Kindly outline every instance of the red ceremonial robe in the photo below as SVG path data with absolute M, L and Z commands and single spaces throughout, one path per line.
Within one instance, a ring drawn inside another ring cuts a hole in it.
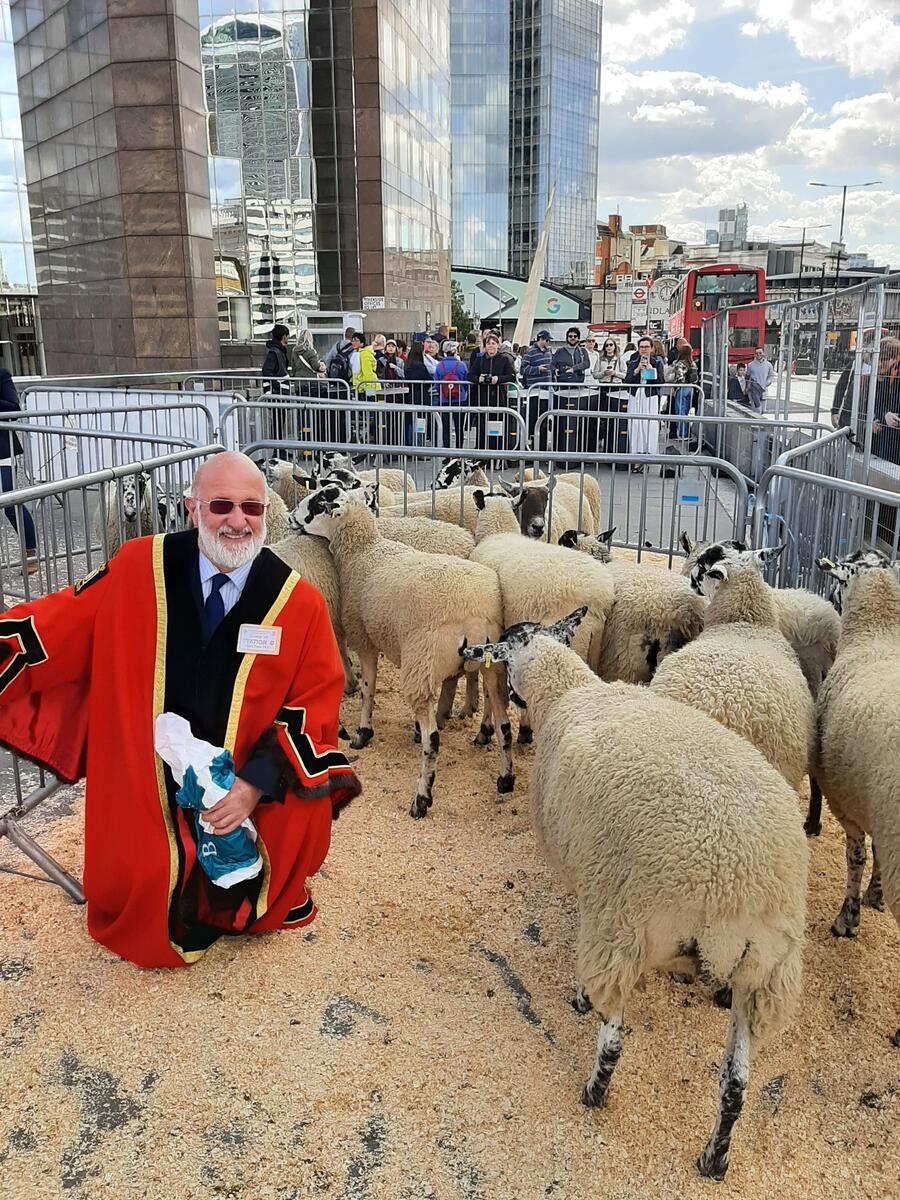
M 333 815 L 361 789 L 344 755 L 335 749 L 343 671 L 323 597 L 266 548 L 255 560 L 240 597 L 207 642 L 204 630 L 196 530 L 128 541 L 111 562 L 74 587 L 0 614 L 0 741 L 70 782 L 87 775 L 84 881 L 89 934 L 113 952 L 145 967 L 183 966 L 194 962 L 221 934 L 250 933 L 307 924 L 316 914 L 305 885 L 327 856 Z M 175 802 L 175 781 L 153 747 L 155 718 L 168 710 L 188 718 L 195 735 L 231 751 L 238 770 L 251 758 L 267 757 L 279 781 L 270 803 L 260 802 L 253 813 L 264 870 L 255 878 L 225 890 L 212 884 L 200 868 L 188 822 Z M 236 640 L 241 624 L 281 628 L 278 654 L 239 653 Z

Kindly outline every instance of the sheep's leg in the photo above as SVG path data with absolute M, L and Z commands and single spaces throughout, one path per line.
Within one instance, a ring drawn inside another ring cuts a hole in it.
M 482 718 L 481 724 L 478 731 L 473 740 L 473 744 L 480 747 L 488 745 L 494 733 L 494 728 L 490 706 L 485 704 L 485 709 Z
M 438 704 L 436 720 L 438 730 L 442 730 L 451 713 L 458 680 L 458 676 L 453 675 L 444 680 Z
M 885 912 L 885 904 L 881 878 L 881 872 L 878 860 L 876 847 L 873 841 L 872 846 L 872 870 L 869 883 L 863 899 L 864 904 L 880 912 Z
M 368 650 L 360 655 L 360 660 L 362 672 L 362 699 L 359 726 L 350 744 L 353 749 L 363 748 L 373 737 L 373 712 L 377 678 L 378 656 L 377 651 Z
M 440 741 L 436 718 L 436 706 L 430 703 L 417 713 L 417 720 L 421 731 L 422 741 L 421 764 L 416 796 L 410 808 L 410 815 L 414 818 L 423 818 L 432 804 L 432 793 Z
M 842 937 L 855 937 L 860 921 L 860 894 L 862 877 L 867 857 L 864 831 L 857 826 L 845 824 L 847 871 L 847 883 L 845 897 L 842 908 L 831 928 L 832 935 Z
M 581 1096 L 582 1103 L 589 1107 L 601 1107 L 605 1105 L 609 1084 L 622 1050 L 624 1007 L 620 1002 L 601 1024 L 598 1034 L 596 1058 L 593 1072 L 584 1087 Z
M 807 816 L 804 825 L 804 831 L 808 837 L 821 835 L 821 824 L 822 792 L 814 777 L 810 775 L 810 798 Z
M 351 696 L 357 693 L 359 686 L 359 682 L 347 650 L 343 640 L 339 638 L 338 646 L 344 673 L 344 696 Z
M 523 710 L 520 714 L 519 728 L 517 738 L 518 744 L 531 744 L 533 740 L 533 735 L 529 720 L 527 713 Z
M 716 1122 L 708 1143 L 697 1161 L 697 1169 L 702 1176 L 721 1181 L 726 1174 L 731 1137 L 733 1128 L 741 1113 L 748 1081 L 751 1040 L 748 1021 L 741 1005 L 732 1009 L 728 1043 L 719 1072 L 719 1096 Z
M 511 728 L 508 712 L 508 697 L 505 685 L 498 672 L 489 668 L 483 672 L 486 697 L 485 709 L 490 708 L 497 728 L 500 756 L 500 775 L 497 780 L 497 790 L 501 795 L 513 791 L 515 781 L 511 754 L 512 740 Z
M 466 700 L 464 705 L 459 711 L 458 715 L 460 719 L 467 719 L 475 715 L 479 707 L 479 672 L 471 671 L 465 673 L 466 691 Z
M 583 1016 L 593 1010 L 593 1005 L 582 984 L 578 983 L 576 987 L 575 995 L 571 1002 L 575 1011 Z

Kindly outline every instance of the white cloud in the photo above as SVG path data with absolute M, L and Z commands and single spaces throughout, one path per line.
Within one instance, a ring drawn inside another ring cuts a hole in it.
M 884 73 L 896 77 L 900 66 L 900 24 L 896 3 L 887 0 L 854 0 L 851 5 L 844 0 L 723 0 L 723 10 L 750 11 L 756 19 L 742 27 L 741 32 L 746 36 L 754 37 L 761 33 L 783 33 L 788 36 L 801 56 L 816 60 L 829 60 L 846 66 L 853 77 Z
M 773 156 L 782 162 L 802 162 L 812 167 L 830 169 L 840 165 L 839 175 L 844 176 L 848 169 L 889 174 L 895 173 L 900 162 L 900 97 L 887 92 L 880 92 L 846 101 L 836 102 L 827 115 L 809 114 L 793 127 L 781 145 L 773 149 Z
M 696 17 L 696 8 L 686 0 L 605 0 L 603 11 L 602 49 L 604 65 L 634 63 L 641 60 L 659 58 L 675 47 L 682 45 Z
M 710 124 L 711 118 L 707 107 L 687 98 L 683 98 L 677 101 L 672 101 L 662 104 L 642 104 L 634 111 L 634 119 L 640 121 L 648 121 L 652 123 L 687 122 L 693 124 L 701 123 Z

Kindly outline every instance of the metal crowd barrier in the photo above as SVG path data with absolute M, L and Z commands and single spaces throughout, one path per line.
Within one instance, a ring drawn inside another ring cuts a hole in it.
M 4 520 L 0 532 L 0 597 L 3 611 L 20 600 L 30 600 L 71 585 L 102 563 L 111 548 L 104 537 L 101 547 L 91 546 L 91 520 L 96 508 L 94 497 L 115 484 L 121 501 L 123 481 L 145 477 L 149 484 L 148 496 L 154 501 L 164 494 L 180 497 L 200 463 L 223 448 L 219 445 L 206 445 L 75 477 L 63 483 L 48 483 L 3 494 L 0 503 L 13 518 L 14 527 Z M 63 785 L 48 772 L 0 748 L 0 838 L 5 836 L 34 864 L 78 902 L 84 901 L 79 882 L 54 860 L 23 827 L 22 820 Z M 25 571 L 16 534 L 24 538 L 26 510 L 34 522 L 38 548 L 34 575 Z M 121 538 L 160 530 L 154 503 L 151 512 L 151 530 L 133 529 L 117 520 L 115 532 Z M 15 543 L 15 556 L 10 553 L 11 543 Z M 115 515 L 121 518 L 121 504 Z
M 46 386 L 35 382 L 19 389 L 20 401 L 27 419 L 36 421 L 57 417 L 62 411 L 71 423 L 81 428 L 97 427 L 119 432 L 129 432 L 179 438 L 194 445 L 205 445 L 218 428 L 220 409 L 241 397 L 237 395 L 221 393 L 198 398 L 194 393 L 150 388 L 140 388 Z
M 616 527 L 611 545 L 636 551 L 639 560 L 646 550 L 667 555 L 670 563 L 681 553 L 677 546 L 680 532 L 686 529 L 694 540 L 746 537 L 749 489 L 740 472 L 724 460 L 698 455 L 679 456 L 597 453 L 580 455 L 575 470 L 569 456 L 524 450 L 467 450 L 465 458 L 481 466 L 493 490 L 498 490 L 501 478 L 511 483 L 524 471 L 539 472 L 548 477 L 565 473 L 579 490 L 578 514 L 582 515 L 588 502 L 584 481 L 587 476 L 598 481 L 601 494 L 601 531 Z M 372 470 L 399 466 L 426 483 L 421 490 L 427 493 L 447 452 L 440 447 L 373 446 L 364 442 L 340 446 L 345 453 L 362 458 L 360 465 Z M 262 440 L 243 446 L 246 454 L 261 460 L 277 452 L 301 462 L 335 448 L 331 442 Z M 458 495 L 462 514 L 463 481 L 449 489 Z M 553 517 L 553 490 L 548 503 L 547 529 Z M 408 497 L 397 498 L 407 511 Z
M 803 586 L 815 591 L 824 591 L 828 585 L 814 564 L 817 557 L 841 558 L 860 548 L 878 548 L 893 559 L 900 557 L 900 493 L 890 491 L 777 463 L 766 472 L 759 487 L 753 522 L 753 544 L 758 547 L 785 544 L 786 548 L 772 569 L 772 581 L 779 586 Z

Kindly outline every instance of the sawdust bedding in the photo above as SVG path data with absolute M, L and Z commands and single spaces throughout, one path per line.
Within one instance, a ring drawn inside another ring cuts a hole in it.
M 886 1197 L 896 1193 L 900 1054 L 888 1041 L 897 1026 L 900 938 L 892 917 L 864 910 L 859 939 L 839 942 L 827 933 L 843 893 L 843 839 L 827 812 L 822 837 L 813 841 L 804 999 L 796 1024 L 754 1062 L 745 1114 L 737 1126 L 728 1179 L 719 1186 L 698 1179 L 692 1165 L 714 1121 L 717 1069 L 727 1021 L 702 988 L 653 975 L 629 1005 L 625 1049 L 604 1112 L 584 1110 L 578 1096 L 592 1063 L 597 1021 L 570 1008 L 575 909 L 540 857 L 530 827 L 526 795 L 531 748 L 517 748 L 517 791 L 501 799 L 495 795 L 496 749 L 473 749 L 474 722 L 450 721 L 443 737 L 433 809 L 423 822 L 408 818 L 419 754 L 388 663 L 380 676 L 375 739 L 356 761 L 366 791 L 337 822 L 326 868 L 310 883 L 321 913 L 308 930 L 220 942 L 190 971 L 138 971 L 89 941 L 82 912 L 55 887 L 0 873 L 0 991 L 0 1196 L 5 1200 L 94 1200 L 236 1198 L 243 1200 L 516 1200 L 606 1198 L 759 1197 L 778 1189 L 806 1197 Z M 69 869 L 80 871 L 82 799 L 72 788 L 40 839 Z M 0 865 L 28 866 L 8 848 L 0 850 Z M 357 701 L 349 700 L 343 718 L 353 727 Z

